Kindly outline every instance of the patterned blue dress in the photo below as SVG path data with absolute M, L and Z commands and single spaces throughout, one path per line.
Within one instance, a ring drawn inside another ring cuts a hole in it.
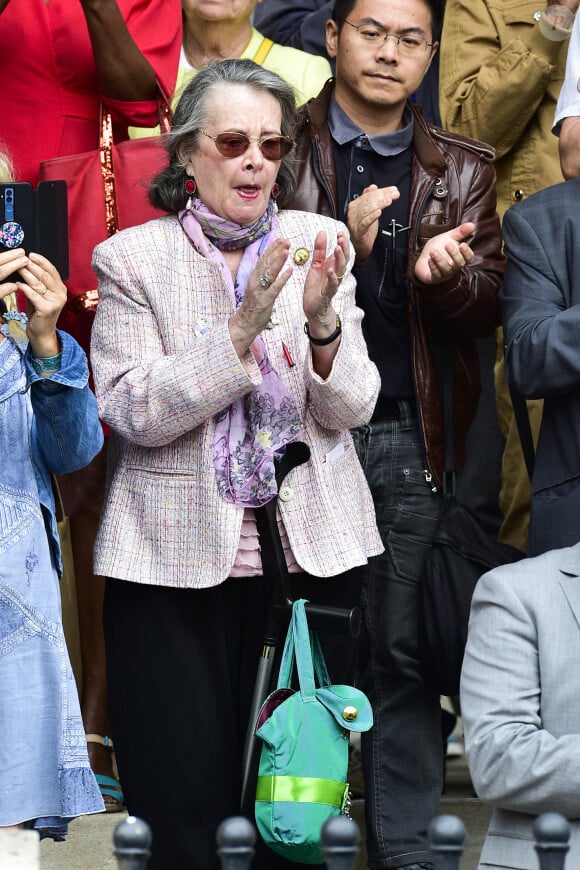
M 23 358 L 23 349 L 9 339 L 0 342 L 0 763 L 0 826 L 27 823 L 39 829 L 42 835 L 63 839 L 69 819 L 84 814 L 102 811 L 103 805 L 99 790 L 89 765 L 77 691 L 67 653 L 61 621 L 61 604 L 55 551 L 50 542 L 51 516 L 41 502 L 32 446 L 37 435 L 29 380 Z

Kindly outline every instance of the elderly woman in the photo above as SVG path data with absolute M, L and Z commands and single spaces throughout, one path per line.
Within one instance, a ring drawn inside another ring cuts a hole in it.
M 92 335 L 92 357 L 101 416 L 112 429 L 107 495 L 96 547 L 96 570 L 106 576 L 105 625 L 115 746 L 129 811 L 146 819 L 154 829 L 151 868 L 217 867 L 215 832 L 223 818 L 239 811 L 241 755 L 269 598 L 269 582 L 263 575 L 255 511 L 277 496 L 273 461 L 293 439 L 307 443 L 311 459 L 290 473 L 279 496 L 279 529 L 297 595 L 338 606 L 354 599 L 352 570 L 382 550 L 371 499 L 348 429 L 370 419 L 378 391 L 378 373 L 367 356 L 351 270 L 353 257 L 344 225 L 313 214 L 276 211 L 292 190 L 294 92 L 281 78 L 248 60 L 226 60 L 205 68 L 187 87 L 178 106 L 167 145 L 169 165 L 153 182 L 151 198 L 171 214 L 119 234 L 96 248 L 93 264 L 99 279 L 100 302 Z
M 252 26 L 251 15 L 262 0 L 240 0 L 236 3 L 217 3 L 206 0 L 182 0 L 183 20 L 183 41 L 175 96 L 180 96 L 187 82 L 211 60 L 230 58 L 251 59 L 265 68 L 276 73 L 295 88 L 299 105 L 318 94 L 332 73 L 328 60 L 324 57 L 270 41 Z
M 78 697 L 63 633 L 59 581 L 61 562 L 51 475 L 75 471 L 91 461 L 104 443 L 95 399 L 88 387 L 88 367 L 84 352 L 72 337 L 54 328 L 66 300 L 66 288 L 54 266 L 42 256 L 9 246 L 0 253 L 0 455 L 3 459 L 0 489 L 0 756 L 0 828 L 32 826 L 42 835 L 64 840 L 69 818 L 104 810 L 103 801 L 89 763 Z M 0 181 L 9 182 L 11 171 L 4 155 L 0 153 Z M 13 294 L 19 290 L 26 299 L 27 315 L 17 312 Z M 12 242 L 3 233 L 2 242 Z
M 252 24 L 252 15 L 256 7 L 263 0 L 241 0 L 222 2 L 211 0 L 181 0 L 182 12 L 182 45 L 173 103 L 177 103 L 189 81 L 210 62 L 228 58 L 248 59 L 279 75 L 295 89 L 298 104 L 302 104 L 318 94 L 332 74 L 328 60 L 324 57 L 274 42 L 261 34 Z M 142 128 L 130 128 L 131 137 L 138 138 L 160 132 L 158 128 Z

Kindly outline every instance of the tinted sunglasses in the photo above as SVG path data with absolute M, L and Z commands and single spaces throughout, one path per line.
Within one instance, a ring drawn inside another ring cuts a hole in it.
M 273 161 L 278 161 L 284 158 L 295 148 L 296 144 L 292 139 L 279 135 L 264 136 L 257 139 L 251 139 L 243 133 L 233 132 L 223 132 L 213 136 L 200 127 L 199 132 L 212 139 L 219 153 L 227 159 L 239 157 L 247 151 L 251 143 L 256 142 L 263 156 L 267 159 Z

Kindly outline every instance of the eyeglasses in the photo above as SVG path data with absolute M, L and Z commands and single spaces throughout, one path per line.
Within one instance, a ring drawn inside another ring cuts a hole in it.
M 365 42 L 370 45 L 378 46 L 384 44 L 389 39 L 393 39 L 400 54 L 406 56 L 410 56 L 417 55 L 424 51 L 427 47 L 431 48 L 434 43 L 429 43 L 423 38 L 412 34 L 399 36 L 399 35 L 389 33 L 379 26 L 368 22 L 356 25 L 346 19 L 342 19 L 344 23 L 348 24 L 356 30 L 360 38 Z
M 200 127 L 199 132 L 212 139 L 217 149 L 221 155 L 228 159 L 239 157 L 247 151 L 251 143 L 256 142 L 262 154 L 267 160 L 278 161 L 284 158 L 296 147 L 296 143 L 291 139 L 283 136 L 266 136 L 255 139 L 251 139 L 243 133 L 233 132 L 223 132 L 213 136 Z

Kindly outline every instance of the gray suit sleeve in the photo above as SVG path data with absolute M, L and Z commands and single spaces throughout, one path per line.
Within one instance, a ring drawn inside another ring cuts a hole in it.
M 580 195 L 580 188 L 573 182 L 565 182 L 523 203 L 524 208 L 511 208 L 504 217 L 503 230 L 507 259 L 503 287 L 500 296 L 504 329 L 506 374 L 509 382 L 526 398 L 545 398 L 576 389 L 580 386 L 580 296 L 577 289 L 580 264 L 577 210 L 570 198 L 571 190 L 567 185 L 574 185 L 574 195 Z
M 542 593 L 540 588 L 554 572 L 554 557 L 550 555 L 551 563 L 544 557 L 539 560 L 528 560 L 489 572 L 477 584 L 473 602 L 461 682 L 461 704 L 468 762 L 473 783 L 479 798 L 500 808 L 533 814 L 556 810 L 570 817 L 580 817 L 580 737 L 567 709 L 570 697 L 577 697 L 578 669 L 571 660 L 564 612 L 550 602 L 564 599 L 557 585 L 553 583 Z M 556 717 L 561 736 L 555 736 L 544 721 L 546 715 Z M 534 577 L 534 569 L 544 575 Z M 543 707 L 551 708 L 547 715 Z

